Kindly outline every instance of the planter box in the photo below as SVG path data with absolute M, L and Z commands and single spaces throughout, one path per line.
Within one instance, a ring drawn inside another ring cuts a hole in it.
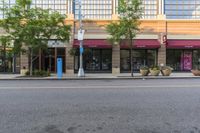
M 160 70 L 154 70 L 150 69 L 151 76 L 158 76 L 160 74 Z
M 200 76 L 200 70 L 191 70 L 191 72 L 192 72 L 194 76 Z
M 165 70 L 161 70 L 162 75 L 165 76 L 171 76 L 169 75 L 173 72 L 172 71 L 171 69 L 163 69 Z
M 149 72 L 149 70 L 144 70 L 140 69 L 141 76 L 148 76 Z

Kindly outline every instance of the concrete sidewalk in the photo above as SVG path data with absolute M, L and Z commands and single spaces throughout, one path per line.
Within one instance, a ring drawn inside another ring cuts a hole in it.
M 97 73 L 93 74 L 89 73 L 90 74 L 86 73 L 85 76 L 86 77 L 78 77 L 77 74 L 69 75 L 63 74 L 63 77 L 60 79 L 67 80 L 65 79 L 72 80 L 76 80 L 97 79 L 95 80 L 102 79 L 170 79 L 193 78 L 200 78 L 200 76 L 192 76 L 194 75 L 190 72 L 174 72 L 169 76 L 162 76 L 161 74 L 158 76 L 141 76 L 140 73 L 134 73 L 134 78 L 133 76 L 132 78 L 130 73 L 122 73 L 117 75 L 113 75 L 110 73 Z M 0 80 L 7 80 L 11 79 L 16 80 L 20 80 L 24 79 L 29 80 L 54 80 L 58 79 L 56 74 L 51 74 L 51 76 L 47 77 L 28 77 L 22 76 L 19 74 L 0 74 Z

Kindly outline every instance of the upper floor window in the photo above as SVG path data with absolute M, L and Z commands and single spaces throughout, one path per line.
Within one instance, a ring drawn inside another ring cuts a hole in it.
M 112 0 L 82 0 L 82 2 L 81 9 L 83 17 L 81 18 L 86 19 L 111 19 L 112 17 Z M 74 4 L 74 9 L 75 19 L 78 19 L 79 17 L 79 5 L 78 3 L 74 3 L 75 5 Z
M 158 0 L 142 0 L 142 6 L 144 10 L 142 18 L 145 19 L 156 19 L 157 18 L 158 10 Z
M 200 0 L 165 0 L 165 10 L 166 18 L 169 19 L 199 19 L 200 17 Z
M 39 7 L 43 9 L 50 9 L 50 11 L 57 11 L 62 14 L 66 14 L 67 8 L 67 1 L 69 0 L 32 0 L 31 8 L 32 6 L 32 8 L 37 7 Z M 8 7 L 8 8 L 14 5 L 15 5 L 16 1 L 17 0 L 0 0 L 0 8 Z M 0 11 L 0 18 L 4 18 L 4 11 Z

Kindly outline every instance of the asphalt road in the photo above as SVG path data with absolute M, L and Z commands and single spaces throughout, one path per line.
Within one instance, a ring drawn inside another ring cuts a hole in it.
M 156 79 L 154 80 L 59 80 L 61 81 L 53 80 L 20 80 L 14 81 L 4 80 L 0 80 L 0 133 L 200 133 L 200 79 Z

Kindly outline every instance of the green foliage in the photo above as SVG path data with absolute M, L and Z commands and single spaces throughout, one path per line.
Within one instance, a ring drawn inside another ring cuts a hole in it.
M 72 48 L 69 50 L 69 54 L 72 56 L 74 56 L 76 53 L 76 48 Z
M 173 68 L 169 66 L 163 66 L 162 65 L 161 70 L 173 70 Z
M 57 12 L 51 12 L 50 14 L 50 11 L 46 9 L 36 8 L 30 8 L 31 0 L 17 0 L 17 3 L 13 7 L 0 9 L 5 11 L 5 19 L 0 20 L 0 27 L 3 28 L 6 33 L 10 36 L 10 40 L 14 40 L 14 51 L 19 53 L 22 49 L 23 51 L 22 46 L 25 45 L 30 48 L 34 51 L 38 51 L 40 49 L 46 49 L 47 47 L 48 40 L 52 38 L 60 40 L 64 42 L 69 41 L 71 26 L 65 24 L 65 20 L 66 16 L 62 15 Z
M 33 74 L 32 76 L 39 77 L 45 77 L 50 76 L 50 72 L 49 71 L 39 70 L 35 70 L 34 69 Z M 24 74 L 27 76 L 31 75 L 30 74 L 30 72 L 28 71 Z
M 62 41 L 63 42 L 69 41 L 70 36 L 71 26 L 66 24 L 65 21 L 66 16 L 62 15 L 57 12 L 49 12 L 51 11 L 47 9 L 35 8 L 30 8 L 31 2 L 33 1 L 29 0 L 17 0 L 15 5 L 11 7 L 0 8 L 4 11 L 5 19 L 0 20 L 0 28 L 4 30 L 5 34 L 9 36 L 9 40 L 14 42 L 14 46 L 13 51 L 15 54 L 19 54 L 21 52 L 28 54 L 30 63 L 29 67 L 32 74 L 32 58 L 34 54 L 36 55 L 40 49 L 42 50 L 46 50 L 47 48 L 48 40 L 53 39 L 57 39 Z
M 160 67 L 158 66 L 152 66 L 151 65 L 150 70 L 160 70 Z
M 145 66 L 142 66 L 141 65 L 140 70 L 149 70 L 149 67 Z
M 112 42 L 119 42 L 123 40 L 131 40 L 135 37 L 139 30 L 139 23 L 140 25 L 139 19 L 141 18 L 143 9 L 141 7 L 141 1 L 139 0 L 129 0 L 128 2 L 125 0 L 119 0 L 119 5 L 118 9 L 119 17 L 119 21 L 114 21 L 108 25 L 107 25 L 106 29 L 107 31 L 111 36 L 111 37 L 107 39 Z

